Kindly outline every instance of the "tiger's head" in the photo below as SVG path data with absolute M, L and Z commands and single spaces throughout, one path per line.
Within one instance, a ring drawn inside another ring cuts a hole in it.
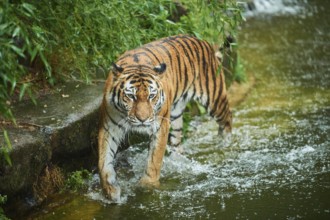
M 131 126 L 149 126 L 154 122 L 157 113 L 161 108 L 165 100 L 165 95 L 162 84 L 160 80 L 166 69 L 166 63 L 159 64 L 161 65 L 151 67 L 147 65 L 131 65 L 122 67 L 121 65 L 113 64 L 113 85 L 110 99 L 115 108 L 124 115 Z

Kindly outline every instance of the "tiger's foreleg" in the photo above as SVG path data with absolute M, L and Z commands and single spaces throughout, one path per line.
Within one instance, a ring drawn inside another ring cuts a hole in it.
M 112 123 L 109 117 L 106 121 L 105 119 L 103 125 L 99 132 L 98 140 L 99 150 L 99 160 L 98 164 L 100 176 L 100 180 L 102 188 L 107 197 L 111 199 L 116 202 L 120 202 L 120 188 L 117 182 L 116 177 L 116 173 L 114 167 L 114 159 L 122 136 L 121 131 L 116 125 Z
M 172 118 L 171 116 L 171 127 L 169 137 L 169 145 L 174 148 L 175 151 L 181 153 L 183 152 L 183 150 L 180 144 L 181 144 L 182 135 L 183 127 L 183 122 L 182 112 L 178 117 Z
M 168 138 L 170 122 L 169 121 L 169 116 L 163 116 L 166 117 L 162 119 L 157 133 L 153 135 L 149 148 L 147 163 L 147 164 L 144 175 L 140 180 L 140 184 L 145 185 L 158 186 L 159 184 L 160 173 L 163 162 L 163 158 L 166 148 L 166 146 Z
M 171 113 L 171 127 L 169 137 L 169 145 L 174 148 L 175 151 L 181 153 L 183 152 L 183 149 L 180 144 L 181 144 L 183 128 L 183 113 L 186 106 L 186 101 L 183 99 L 179 100 L 176 105 L 172 108 Z

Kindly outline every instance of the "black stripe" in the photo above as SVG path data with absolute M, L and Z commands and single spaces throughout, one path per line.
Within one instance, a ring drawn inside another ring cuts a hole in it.
M 181 62 L 181 58 L 180 53 L 177 49 L 177 45 L 175 45 L 176 41 L 171 40 L 173 41 L 169 41 L 165 42 L 167 43 L 173 48 L 176 53 L 176 56 L 178 64 L 178 71 L 175 73 L 179 76 L 178 77 L 176 85 L 176 89 L 175 93 L 174 100 L 176 100 L 181 97 L 182 94 L 181 93 L 179 97 L 178 95 L 179 91 L 179 82 L 182 83 L 182 80 L 184 80 L 184 84 L 185 84 L 182 90 L 182 93 L 184 92 L 187 82 L 188 79 L 186 73 L 185 75 L 185 79 L 183 79 L 182 78 Z M 185 66 L 185 62 L 183 60 L 183 62 Z
M 118 127 L 123 130 L 124 128 L 124 127 L 118 124 L 110 115 L 106 109 L 106 113 L 111 122 Z
M 182 38 L 182 40 L 185 44 L 190 52 L 192 56 L 192 58 L 195 57 L 196 59 L 196 56 L 199 61 L 199 57 L 197 53 L 194 55 L 194 51 L 195 53 L 196 51 L 196 44 L 194 50 L 191 48 L 190 43 L 193 44 L 194 44 L 191 40 L 191 39 L 187 37 L 183 37 L 185 38 Z M 191 67 L 193 71 L 194 78 L 196 78 L 196 69 L 195 62 L 191 62 L 190 65 L 191 63 Z
M 118 147 L 120 143 L 118 143 L 117 139 L 116 141 L 114 137 L 112 137 L 112 140 Z M 111 149 L 111 148 L 110 147 L 110 149 Z
M 134 54 L 133 57 L 133 61 L 137 63 L 139 63 L 139 55 L 138 54 Z
M 180 142 L 176 144 L 173 144 L 170 146 L 174 147 L 178 147 L 181 143 Z
M 176 98 L 180 98 L 181 94 L 179 94 L 179 89 L 182 82 L 181 64 L 180 54 L 174 46 L 175 52 L 176 50 L 176 55 L 178 66 L 178 71 L 176 73 L 177 77 L 178 75 L 176 82 L 177 80 L 176 86 L 177 84 L 176 88 L 175 95 Z
M 194 85 L 193 89 L 193 93 L 191 97 L 191 98 L 195 99 L 196 89 Z
M 135 77 L 137 78 L 138 76 L 139 75 L 131 74 L 127 76 L 125 80 L 128 81 L 130 78 Z
M 107 132 L 109 132 L 109 128 L 106 127 L 105 124 L 104 122 L 103 127 Z
M 185 101 L 187 99 L 188 93 L 189 92 L 185 92 L 183 95 L 183 100 Z
M 148 79 L 143 80 L 146 81 L 150 84 L 154 84 L 152 83 L 154 82 Z
M 172 73 L 173 71 L 173 67 L 172 56 L 170 52 L 167 47 L 163 46 L 165 45 L 160 44 L 159 47 L 160 48 L 164 51 L 169 58 L 170 62 L 170 65 L 172 69 Z
M 202 65 L 203 69 L 203 73 L 205 78 L 205 83 L 203 83 L 206 89 L 206 96 L 207 100 L 205 105 L 208 109 L 209 103 L 209 95 L 208 78 L 208 66 L 206 58 L 206 55 L 204 51 L 205 47 L 204 42 L 200 41 L 198 41 L 198 42 L 201 47 L 202 51 L 202 55 L 203 63 L 202 61 L 203 67 Z
M 140 75 L 139 73 L 140 77 L 147 77 L 147 78 L 151 77 L 151 74 L 140 73 Z
M 171 114 L 170 119 L 172 121 L 173 121 L 177 119 L 183 115 L 183 110 L 179 115 L 173 116 Z
M 217 119 L 217 123 L 219 120 L 221 123 L 224 118 L 224 116 L 226 113 L 226 109 L 229 109 L 226 107 L 228 103 L 229 102 L 225 102 L 222 106 L 221 104 L 220 112 L 217 113 L 214 117 L 218 118 Z
M 143 49 L 147 51 L 151 54 L 152 54 L 155 59 L 156 59 L 158 63 L 162 63 L 160 61 L 154 52 L 150 49 L 148 48 L 150 47 L 146 46 L 141 49 Z
M 129 53 L 125 55 L 123 55 L 117 59 L 119 60 L 116 61 L 116 63 L 128 57 L 131 57 L 133 55 Z
M 184 61 L 184 76 L 185 76 L 183 89 L 182 93 L 186 93 L 187 92 L 189 88 L 187 88 L 188 80 L 189 82 L 188 78 L 189 76 L 188 75 L 186 63 Z
M 176 138 L 174 137 L 176 136 L 171 133 L 170 132 L 168 137 L 169 139 L 173 137 Z
M 182 131 L 182 127 L 180 128 L 172 129 L 171 132 L 181 132 Z
M 220 76 L 220 83 L 219 87 L 220 85 L 220 90 L 218 94 L 217 95 L 216 99 L 213 103 L 213 107 L 211 111 L 210 110 L 210 115 L 213 116 L 215 111 L 217 110 L 219 103 L 220 100 L 222 96 L 223 85 L 222 87 L 223 84 L 221 82 L 221 74 Z
M 204 42 L 205 46 L 208 54 L 209 55 L 208 64 L 209 69 L 212 79 L 213 86 L 212 93 L 212 98 L 210 93 L 209 95 L 209 99 L 214 100 L 215 91 L 216 73 L 215 69 L 216 63 L 215 65 L 214 60 L 215 54 L 213 49 L 210 45 L 210 44 L 205 41 Z M 207 85 L 210 85 L 208 82 Z M 210 89 L 209 86 L 208 88 Z
M 124 87 L 125 83 L 123 82 L 121 82 L 120 87 L 120 89 L 124 89 Z
M 192 68 L 194 68 L 193 59 L 188 52 L 187 49 L 187 47 L 193 57 L 193 53 L 191 48 L 189 44 L 190 43 L 185 42 L 183 38 L 178 38 L 180 39 L 184 42 L 183 43 L 180 41 L 176 39 L 175 40 L 176 43 L 180 45 L 184 52 L 186 57 L 187 57 L 188 62 L 189 61 L 191 69 Z M 183 63 L 186 64 L 186 62 Z M 184 43 L 185 45 L 182 44 Z M 187 77 L 186 78 L 187 80 Z
M 218 113 L 217 117 L 219 117 L 223 119 L 225 114 L 227 114 L 228 108 L 228 100 L 227 98 L 221 107 L 220 116 Z
M 129 65 L 124 68 L 128 68 L 129 70 L 129 68 L 138 69 L 139 70 L 143 68 L 148 69 L 154 70 L 153 69 L 153 67 L 146 65 L 141 65 L 143 64 L 135 65 L 137 64 L 133 65 Z
M 212 102 L 214 102 L 216 94 L 217 94 L 217 74 L 216 76 L 217 70 L 217 63 L 214 56 L 212 58 L 211 64 L 212 62 L 211 69 L 212 79 L 213 83 L 213 87 Z M 221 81 L 221 78 L 220 79 Z M 221 85 L 221 82 L 220 83 Z
M 197 59 L 197 63 L 199 71 L 201 66 L 201 57 L 200 57 L 201 55 L 199 51 L 201 50 L 199 48 L 195 41 L 197 41 L 198 43 L 199 40 L 195 38 L 190 37 L 189 39 L 190 41 L 193 45 L 194 46 Z M 200 71 L 199 72 L 199 80 L 200 94 L 198 94 L 201 98 L 203 95 L 203 91 L 201 79 L 201 71 Z M 196 75 L 195 77 L 197 77 Z
M 196 55 L 196 57 L 198 60 L 199 62 L 198 52 L 198 48 L 196 42 L 197 41 L 198 41 L 200 40 L 194 37 L 186 37 L 183 39 L 185 39 L 193 45 L 193 50 L 194 48 L 193 52 L 194 51 Z
M 109 153 L 112 153 L 112 157 L 114 158 L 115 154 L 114 150 L 111 148 L 111 144 L 110 144 L 108 139 L 106 137 L 105 140 L 107 143 L 108 146 L 109 144 L 109 149 L 112 151 Z
M 114 87 L 112 92 L 112 96 L 111 99 L 113 103 L 115 100 L 116 95 L 117 97 L 117 89 L 118 88 Z

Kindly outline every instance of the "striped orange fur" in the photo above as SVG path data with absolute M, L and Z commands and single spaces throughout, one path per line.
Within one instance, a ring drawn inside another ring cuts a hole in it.
M 115 62 L 106 82 L 101 110 L 102 110 L 102 119 L 98 142 L 99 148 L 99 169 L 102 188 L 107 196 L 116 201 L 120 200 L 120 188 L 117 182 L 114 167 L 114 159 L 119 146 L 124 138 L 126 133 L 132 131 L 146 133 L 150 136 L 150 145 L 145 173 L 141 180 L 141 184 L 155 185 L 159 183 L 160 172 L 167 143 L 172 146 L 177 146 L 181 143 L 182 127 L 182 115 L 188 101 L 194 99 L 204 106 L 210 114 L 219 123 L 219 132 L 231 132 L 232 116 L 227 98 L 225 82 L 223 74 L 220 70 L 219 62 L 212 47 L 205 41 L 200 40 L 193 36 L 179 35 L 158 40 L 126 52 Z

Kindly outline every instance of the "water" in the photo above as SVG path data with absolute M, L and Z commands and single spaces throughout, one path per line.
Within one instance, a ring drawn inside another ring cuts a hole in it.
M 246 100 L 234 110 L 234 127 L 231 139 L 223 140 L 217 136 L 217 125 L 206 117 L 196 118 L 191 124 L 191 135 L 183 145 L 186 154 L 168 153 L 164 160 L 160 188 L 154 189 L 140 188 L 137 183 L 143 172 L 147 151 L 144 145 L 135 146 L 119 155 L 120 164 L 118 172 L 123 192 L 122 204 L 111 204 L 101 196 L 96 174 L 86 195 L 61 195 L 52 201 L 38 213 L 32 216 L 37 219 L 196 219 L 330 219 L 330 146 L 329 142 L 330 126 L 330 15 L 326 10 L 330 7 L 330 1 L 310 0 L 292 8 L 296 13 L 258 13 L 252 14 L 242 28 L 239 41 L 241 58 L 244 62 L 247 73 L 252 73 L 256 79 L 256 85 Z

